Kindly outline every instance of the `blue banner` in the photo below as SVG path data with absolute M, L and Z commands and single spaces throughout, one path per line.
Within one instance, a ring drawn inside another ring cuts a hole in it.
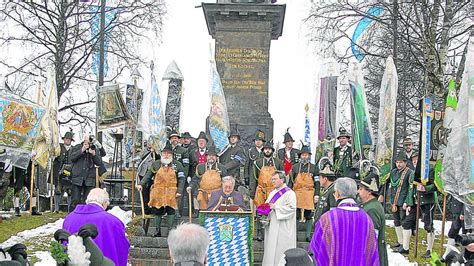
M 426 97 L 423 99 L 423 103 L 422 132 L 422 136 L 420 145 L 421 153 L 421 160 L 420 177 L 421 181 L 424 185 L 428 182 L 429 178 L 429 167 L 430 151 L 431 129 L 431 121 L 433 114 L 432 103 L 430 98 Z
M 358 24 L 353 34 L 351 44 L 351 49 L 354 55 L 359 62 L 363 60 L 365 56 L 365 54 L 360 52 L 356 46 L 356 43 L 362 34 L 370 25 L 373 21 L 373 17 L 379 16 L 383 11 L 383 8 L 379 6 L 373 6 L 367 11 L 367 15 L 362 18 Z
M 468 128 L 469 149 L 470 160 L 469 165 L 470 163 L 470 182 L 471 186 L 474 185 L 474 129 L 473 127 L 469 127 L 471 128 Z

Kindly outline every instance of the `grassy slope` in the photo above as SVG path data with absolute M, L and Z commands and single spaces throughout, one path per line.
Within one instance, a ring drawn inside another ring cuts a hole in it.
M 425 259 L 421 257 L 426 251 L 427 246 L 426 243 L 426 231 L 420 228 L 418 239 L 418 252 L 416 260 L 414 254 L 415 240 L 415 236 L 411 236 L 410 247 L 410 252 L 408 258 L 410 262 L 416 262 L 420 265 L 426 265 L 426 264 L 430 265 L 430 259 Z M 386 241 L 389 245 L 397 242 L 397 236 L 396 238 L 395 228 L 387 226 L 386 229 Z M 441 256 L 444 252 L 444 249 L 442 249 L 440 235 L 436 235 L 433 250 L 435 252 Z M 445 244 L 447 241 L 447 237 L 445 237 Z
M 0 243 L 5 241 L 12 236 L 22 231 L 35 228 L 45 224 L 53 222 L 60 218 L 65 217 L 66 213 L 51 213 L 47 212 L 40 216 L 32 216 L 28 214 L 24 214 L 20 217 L 13 216 L 10 219 L 4 220 L 0 224 Z

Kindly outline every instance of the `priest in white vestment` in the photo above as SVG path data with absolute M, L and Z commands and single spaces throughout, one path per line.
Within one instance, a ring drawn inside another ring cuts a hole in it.
M 297 237 L 296 208 L 296 196 L 293 190 L 286 186 L 286 177 L 283 171 L 277 172 L 272 176 L 272 183 L 275 188 L 269 195 L 266 201 L 270 206 L 271 211 L 269 214 L 270 222 L 265 228 L 264 252 L 263 265 L 276 265 L 280 260 L 285 251 L 292 248 L 296 248 Z

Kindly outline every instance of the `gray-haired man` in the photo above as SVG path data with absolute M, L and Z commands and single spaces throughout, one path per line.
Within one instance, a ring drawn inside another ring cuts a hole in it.
M 239 210 L 247 210 L 249 209 L 248 205 L 244 202 L 243 195 L 239 192 L 234 190 L 236 181 L 233 176 L 226 176 L 222 178 L 222 190 L 212 192 L 208 205 L 208 210 L 216 211 L 217 210 L 221 210 L 221 208 L 225 208 L 227 210 L 234 210 L 235 206 Z
M 209 235 L 206 229 L 196 224 L 181 224 L 176 227 L 176 229 L 171 230 L 168 237 L 168 244 L 173 265 L 205 265 L 207 262 L 207 253 L 210 240 Z

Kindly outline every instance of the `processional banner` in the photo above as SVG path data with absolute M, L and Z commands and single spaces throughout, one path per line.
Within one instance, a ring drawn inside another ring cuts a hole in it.
M 319 113 L 318 132 L 318 141 L 316 151 L 316 162 L 323 157 L 328 157 L 332 162 L 332 153 L 335 145 L 336 129 L 336 120 L 337 98 L 337 76 L 328 76 L 320 79 Z
M 120 91 L 119 84 L 115 84 L 111 85 L 99 87 L 98 94 L 98 129 L 101 130 L 114 128 L 124 126 L 131 118 L 128 112 Z
M 139 112 L 140 112 L 143 99 L 143 91 L 139 89 L 133 85 L 127 85 L 125 97 L 126 105 L 127 109 L 135 123 L 137 122 L 139 117 Z M 133 151 L 132 149 L 134 141 L 136 146 L 140 147 L 143 141 L 141 132 L 135 130 L 136 124 L 131 125 L 127 125 L 125 129 L 125 152 L 128 164 L 128 160 L 131 160 Z M 136 136 L 133 136 L 135 132 Z
M 204 211 L 200 213 L 200 222 L 208 231 L 210 238 L 210 242 L 207 257 L 208 265 L 253 265 L 253 256 L 252 241 L 253 237 L 252 216 L 252 212 L 218 212 Z
M 0 111 L 2 115 L 0 121 L 0 148 L 5 149 L 6 152 L 0 155 L 0 161 L 4 163 L 6 159 L 10 159 L 11 164 L 21 168 L 26 169 L 29 163 L 34 142 L 38 134 L 40 122 L 45 112 L 45 108 L 32 103 L 28 103 L 14 99 L 0 97 Z

